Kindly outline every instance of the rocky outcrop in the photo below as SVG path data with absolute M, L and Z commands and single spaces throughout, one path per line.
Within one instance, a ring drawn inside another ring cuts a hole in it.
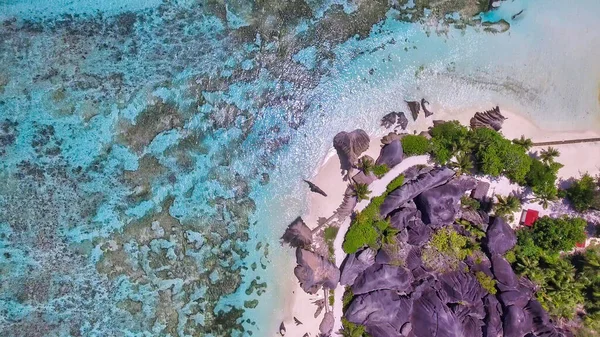
M 469 177 L 461 177 L 451 181 L 444 185 L 427 190 L 421 193 L 415 200 L 416 205 L 421 212 L 423 221 L 432 227 L 436 228 L 453 223 L 459 208 L 459 203 L 462 196 L 469 190 L 475 188 L 476 184 L 476 179 Z
M 334 322 L 335 322 L 333 313 L 330 311 L 325 313 L 323 318 L 319 326 L 319 330 L 321 334 L 326 335 L 330 335 L 332 331 L 334 326 Z
M 301 217 L 298 217 L 289 225 L 281 238 L 283 242 L 288 243 L 292 247 L 299 248 L 305 248 L 309 247 L 312 243 L 312 232 L 308 226 L 304 222 Z
M 438 168 L 420 175 L 412 181 L 408 181 L 400 187 L 390 193 L 386 198 L 380 208 L 380 215 L 384 218 L 393 211 L 399 208 L 406 202 L 414 198 L 418 195 L 425 191 L 443 184 L 450 180 L 454 176 L 455 172 L 453 170 L 446 168 Z
M 340 159 L 342 170 L 348 170 L 357 163 L 359 156 L 368 149 L 370 140 L 366 132 L 360 129 L 357 129 L 351 132 L 339 132 L 334 138 L 333 145 L 337 152 Z
M 375 259 L 376 251 L 372 249 L 368 248 L 364 250 L 356 253 L 347 255 L 344 261 L 341 266 L 341 270 L 340 285 L 353 285 L 356 277 L 364 271 L 375 263 Z
M 336 266 L 325 258 L 314 253 L 300 248 L 296 250 L 297 267 L 294 270 L 294 274 L 298 279 L 303 290 L 310 294 L 316 294 L 318 290 L 322 287 L 330 289 L 335 289 L 340 278 L 340 271 Z
M 396 140 L 401 140 L 403 136 L 403 134 L 399 134 L 394 132 L 391 132 L 387 134 L 389 135 L 383 136 L 381 140 L 382 144 L 386 145 Z
M 408 125 L 408 120 L 403 112 L 390 112 L 384 116 L 381 120 L 381 125 L 387 129 L 393 128 L 395 131 L 399 128 L 404 131 Z
M 498 131 L 502 128 L 503 121 L 507 119 L 501 114 L 498 105 L 496 107 L 490 110 L 483 112 L 476 112 L 474 116 L 470 121 L 470 125 L 472 129 L 484 127 L 492 129 Z
M 378 158 L 376 161 L 376 165 L 385 165 L 390 169 L 397 165 L 402 161 L 403 157 L 403 152 L 402 145 L 400 140 L 394 140 L 388 144 L 383 146 L 381 150 Z
M 416 121 L 420 112 L 421 106 L 419 102 L 417 101 L 404 101 L 406 102 L 408 106 L 414 121 Z
M 499 254 L 503 255 L 504 254 L 514 247 L 517 241 L 516 234 L 503 218 L 499 217 L 496 217 L 488 228 L 484 242 L 487 250 L 491 255 Z
M 472 198 L 480 202 L 485 202 L 487 199 L 487 195 L 489 191 L 490 186 L 489 182 L 479 181 L 478 180 L 476 188 L 472 190 L 471 194 L 471 198 Z
M 408 269 L 385 264 L 374 264 L 361 273 L 355 280 L 352 286 L 352 292 L 356 295 L 363 294 L 378 290 L 393 290 L 399 293 L 407 293 L 411 291 L 413 279 L 412 273 Z

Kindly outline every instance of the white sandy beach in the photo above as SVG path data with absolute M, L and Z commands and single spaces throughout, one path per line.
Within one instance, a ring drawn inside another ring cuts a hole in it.
M 334 149 L 311 180 L 328 194 L 327 198 L 314 193 L 308 193 L 308 212 L 302 216 L 308 226 L 312 228 L 316 227 L 318 218 L 329 218 L 341 203 L 348 183 L 343 180 L 337 155 L 332 155 Z M 310 336 L 317 336 L 323 313 L 314 318 L 316 307 L 312 302 L 323 297 L 322 293 L 312 296 L 303 292 L 291 271 L 286 271 L 289 283 L 283 322 L 287 330 L 286 336 L 301 337 L 307 332 Z M 586 172 L 595 175 L 600 173 L 600 143 L 582 143 L 580 144 L 558 145 L 553 146 L 561 152 L 557 160 L 565 166 L 559 170 L 559 179 L 577 177 Z M 501 109 L 502 114 L 508 118 L 503 125 L 502 133 L 509 139 L 519 138 L 522 134 L 536 142 L 600 137 L 600 133 L 593 131 L 557 131 L 540 129 L 531 121 L 517 114 Z M 381 195 L 389 182 L 407 168 L 419 164 L 425 164 L 428 160 L 427 155 L 407 158 L 383 177 L 370 184 L 371 196 Z M 477 109 L 463 113 L 449 112 L 439 112 L 431 118 L 424 119 L 422 114 L 418 122 L 410 124 L 407 131 L 423 131 L 432 125 L 432 119 L 457 120 L 467 126 L 470 119 Z M 504 178 L 491 181 L 490 193 L 507 195 L 518 187 Z M 339 267 L 345 256 L 341 246 L 350 222 L 348 218 L 342 225 L 334 244 L 335 248 L 336 263 Z M 334 315 L 336 319 L 334 334 L 341 328 L 342 298 L 344 289 L 341 285 L 335 290 Z M 380 137 L 372 137 L 369 149 L 365 154 L 377 159 L 381 146 Z M 542 214 L 549 214 L 551 210 L 544 210 L 538 203 L 524 204 L 525 208 L 540 210 Z M 360 210 L 367 206 L 368 201 L 361 201 L 355 209 Z M 304 324 L 298 326 L 294 325 L 294 316 Z M 530 151 L 539 151 L 545 147 L 535 147 Z M 388 134 L 382 128 L 381 134 Z M 516 214 L 517 220 L 520 214 Z

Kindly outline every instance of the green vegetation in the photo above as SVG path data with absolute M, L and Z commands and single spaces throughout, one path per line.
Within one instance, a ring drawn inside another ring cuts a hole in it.
M 372 198 L 370 203 L 361 212 L 357 213 L 350 226 L 346 234 L 342 248 L 348 254 L 353 253 L 366 246 L 374 248 L 380 248 L 383 239 L 387 242 L 395 237 L 388 221 L 380 218 L 379 212 L 379 208 L 383 202 L 388 193 L 402 185 L 404 179 L 403 175 L 399 175 L 390 182 L 386 188 L 386 192 L 381 196 Z
M 580 179 L 575 181 L 572 186 L 567 189 L 565 194 L 567 199 L 571 202 L 577 211 L 582 212 L 592 209 L 600 209 L 600 187 L 597 179 L 595 179 L 586 173 Z
M 496 176 L 503 174 L 512 181 L 521 184 L 523 183 L 526 175 L 530 168 L 531 162 L 531 158 L 527 155 L 526 151 L 523 147 L 514 144 L 510 141 L 506 139 L 499 133 L 493 130 L 486 128 L 478 128 L 470 132 L 469 138 L 474 145 L 474 154 L 478 170 L 485 174 Z
M 496 281 L 491 277 L 485 274 L 484 272 L 479 271 L 475 274 L 477 279 L 483 288 L 489 293 L 493 295 L 497 293 L 496 285 Z
M 435 126 L 429 131 L 432 136 L 431 143 L 431 153 L 436 162 L 442 165 L 447 164 L 454 155 L 460 150 L 468 150 L 470 145 L 468 138 L 469 130 L 457 121 L 451 121 L 442 123 Z
M 533 146 L 533 143 L 531 139 L 523 137 L 525 136 L 523 135 L 518 139 L 514 139 L 512 140 L 513 144 L 519 145 L 519 146 L 523 147 L 526 151 L 530 150 Z
M 600 328 L 596 323 L 600 317 L 600 295 L 598 291 L 600 284 L 600 247 L 591 247 L 581 254 L 569 255 L 560 252 L 570 251 L 577 242 L 585 240 L 585 234 L 584 230 L 586 223 L 584 219 L 564 217 L 555 219 L 547 217 L 543 217 L 538 220 L 533 228 L 523 228 L 517 232 L 518 243 L 515 249 L 515 257 L 512 262 L 516 272 L 527 277 L 538 285 L 538 290 L 536 295 L 541 304 L 551 315 L 573 320 L 584 313 L 581 322 L 585 325 L 581 331 Z M 584 311 L 580 310 L 583 306 Z
M 342 325 L 341 336 L 344 337 L 367 337 L 371 336 L 369 334 L 365 332 L 365 328 L 364 326 L 355 324 L 350 322 L 346 319 L 342 317 Z
M 555 218 L 545 216 L 538 219 L 532 228 L 524 228 L 518 231 L 519 246 L 526 248 L 532 248 L 529 246 L 534 245 L 551 254 L 557 254 L 562 251 L 569 251 L 575 247 L 576 243 L 584 241 L 586 238 L 585 228 L 588 222 L 580 218 L 571 218 L 567 217 Z
M 497 201 L 493 207 L 494 214 L 497 216 L 507 218 L 510 222 L 514 221 L 514 217 L 513 213 L 518 212 L 521 208 L 521 201 L 515 195 L 510 195 L 506 197 L 502 197 L 501 195 L 496 195 Z
M 456 156 L 454 161 L 450 162 L 449 166 L 453 168 L 457 173 L 459 175 L 470 173 L 474 168 L 474 164 L 471 158 L 470 154 L 464 151 L 460 151 Z
M 481 172 L 495 177 L 504 175 L 514 182 L 521 184 L 525 183 L 525 177 L 529 170 L 531 163 L 531 159 L 527 154 L 526 146 L 527 142 L 521 144 L 519 139 L 515 144 L 498 132 L 487 128 L 479 128 L 470 130 L 463 126 L 456 120 L 435 125 L 430 132 L 432 136 L 431 143 L 431 153 L 434 160 L 441 165 L 447 165 L 452 158 L 456 158 L 451 165 L 461 173 L 468 172 L 474 168 Z
M 453 229 L 449 227 L 445 227 L 434 233 L 428 245 L 422 253 L 422 257 L 424 264 L 428 267 L 441 272 L 457 268 L 460 261 L 464 260 L 468 256 L 479 250 L 479 248 L 474 239 L 459 234 Z
M 330 256 L 330 259 L 334 257 L 335 251 L 333 243 L 338 233 L 339 229 L 340 228 L 331 226 L 324 229 L 324 239 L 328 247 L 328 251 Z
M 331 306 L 333 306 L 335 301 L 335 295 L 334 290 L 329 290 L 329 294 L 328 299 L 330 307 Z
M 558 171 L 563 165 L 555 162 L 546 162 L 536 159 L 532 159 L 531 165 L 530 169 L 525 178 L 527 185 L 531 187 L 537 201 L 545 208 L 547 208 L 550 202 L 557 200 L 558 196 L 558 190 L 556 186 L 557 175 Z
M 345 289 L 345 291 L 342 298 L 342 303 L 343 307 L 342 308 L 344 313 L 350 304 L 354 296 L 354 295 L 350 286 L 346 286 Z
M 374 175 L 378 177 L 379 178 L 381 178 L 390 170 L 386 164 L 380 164 L 382 165 L 377 165 L 372 168 Z
M 419 135 L 405 135 L 401 140 L 403 151 L 406 156 L 411 156 L 422 155 L 426 154 L 430 151 L 431 147 L 430 141 L 426 137 Z
M 366 156 L 364 156 L 360 158 L 359 163 L 359 168 L 363 171 L 365 175 L 369 174 L 373 170 L 374 166 L 374 162 L 373 161 L 370 157 Z
M 368 189 L 368 185 L 363 183 L 357 183 L 353 185 L 353 195 L 357 197 L 358 201 L 364 200 L 368 200 L 368 195 L 372 192 Z
M 460 201 L 463 208 L 474 210 L 479 210 L 481 206 L 479 202 L 479 201 L 476 200 L 468 196 L 462 196 Z
M 559 156 L 560 156 L 560 152 L 557 149 L 550 147 L 549 148 L 540 152 L 540 157 L 541 161 L 547 164 L 553 163 L 555 158 Z
M 403 185 L 404 181 L 404 175 L 400 175 L 395 178 L 387 185 L 386 190 L 386 195 L 390 193 L 397 188 Z

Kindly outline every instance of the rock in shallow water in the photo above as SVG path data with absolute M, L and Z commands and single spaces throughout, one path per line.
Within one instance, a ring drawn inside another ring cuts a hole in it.
M 289 225 L 281 239 L 292 247 L 298 248 L 299 247 L 303 248 L 308 247 L 312 244 L 312 232 L 308 226 L 304 222 L 301 217 L 298 217 Z

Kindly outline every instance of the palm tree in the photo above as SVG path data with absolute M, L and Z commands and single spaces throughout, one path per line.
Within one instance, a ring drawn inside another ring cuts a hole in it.
M 365 156 L 364 156 L 360 158 L 359 168 L 360 167 L 366 176 L 367 175 L 373 170 L 374 166 L 373 160 Z
M 370 197 L 368 195 L 372 192 L 368 189 L 368 185 L 363 183 L 357 183 L 353 185 L 353 195 L 357 197 L 358 201 L 365 200 L 366 200 Z
M 560 153 L 556 148 L 550 147 L 548 149 L 544 150 L 542 150 L 540 154 L 540 158 L 544 163 L 549 164 L 553 162 L 554 162 L 554 158 L 559 157 Z
M 450 166 L 455 169 L 458 175 L 469 173 L 474 167 L 473 162 L 471 159 L 470 154 L 464 151 L 460 151 L 456 156 L 455 161 L 450 163 Z
M 496 216 L 505 217 L 510 221 L 514 221 L 514 217 L 513 214 L 521 209 L 521 203 L 519 199 L 514 195 L 510 195 L 506 197 L 502 197 L 501 195 L 496 195 L 497 201 L 494 206 L 494 212 Z
M 382 232 L 382 236 L 381 240 L 382 244 L 395 244 L 396 242 L 396 236 L 399 232 L 400 231 L 391 226 L 387 226 Z
M 522 147 L 527 151 L 530 150 L 533 145 L 533 143 L 531 139 L 523 137 L 525 136 L 523 135 L 518 139 L 516 138 L 512 140 L 513 143 Z
M 559 198 L 557 196 L 558 192 L 556 186 L 548 184 L 546 184 L 534 190 L 534 196 L 533 200 L 538 202 L 538 204 L 542 205 L 544 209 L 547 209 L 550 203 L 555 201 Z

